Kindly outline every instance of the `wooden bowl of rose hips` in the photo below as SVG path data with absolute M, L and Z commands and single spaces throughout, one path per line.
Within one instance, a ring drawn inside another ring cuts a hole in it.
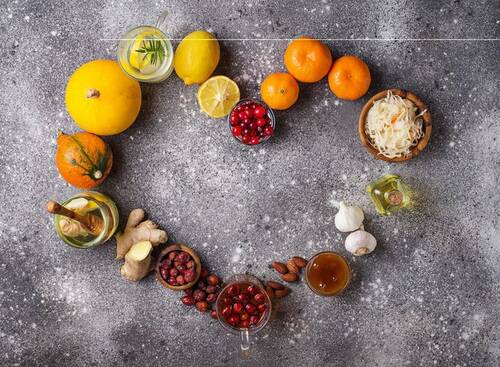
M 243 99 L 237 103 L 228 116 L 228 121 L 232 136 L 240 142 L 246 145 L 257 145 L 267 140 L 273 135 L 275 128 L 275 118 L 273 110 L 263 102 L 253 99 Z
M 192 287 L 199 280 L 202 268 L 200 259 L 196 252 L 187 246 L 182 244 L 175 244 L 167 247 L 160 252 L 156 266 L 156 276 L 159 282 L 165 287 L 177 291 L 181 291 Z

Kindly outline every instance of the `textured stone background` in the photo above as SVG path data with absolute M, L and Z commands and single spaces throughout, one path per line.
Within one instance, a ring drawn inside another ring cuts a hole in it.
M 326 81 L 302 86 L 300 101 L 290 110 L 278 113 L 278 133 L 270 142 L 255 148 L 244 147 L 232 139 L 223 120 L 211 120 L 199 113 L 195 98 L 196 87 L 185 87 L 175 75 L 159 85 L 142 85 L 144 100 L 141 114 L 131 130 L 108 139 L 117 159 L 111 176 L 100 189 L 114 197 L 124 217 L 133 207 L 142 207 L 171 234 L 173 240 L 188 243 L 199 252 L 210 267 L 223 276 L 247 270 L 261 277 L 274 277 L 267 263 L 297 254 L 308 257 L 317 251 L 331 249 L 345 254 L 342 237 L 333 226 L 334 202 L 345 199 L 363 206 L 367 215 L 367 227 L 379 240 L 378 249 L 368 257 L 350 259 L 355 275 L 351 286 L 342 297 L 328 299 L 315 296 L 302 284 L 293 285 L 293 295 L 277 303 L 272 323 L 256 338 L 252 361 L 239 360 L 237 338 L 227 334 L 206 315 L 184 308 L 176 294 L 161 287 L 152 277 L 135 285 L 120 279 L 113 242 L 94 250 L 77 250 L 64 245 L 55 235 L 52 219 L 43 211 L 46 199 L 63 200 L 78 192 L 59 177 L 54 161 L 56 130 L 78 131 L 64 108 L 64 88 L 69 75 L 81 64 L 95 58 L 115 58 L 116 42 L 101 39 L 118 37 L 128 28 L 144 23 L 153 23 L 164 8 L 172 10 L 168 34 L 177 39 L 196 29 L 210 29 L 220 38 L 292 38 L 301 34 L 337 39 L 498 38 L 500 13 L 498 1 L 277 1 L 251 0 L 243 2 L 193 1 L 2 1 L 0 5 L 0 38 L 3 49 L 0 65 L 0 202 L 0 359 L 0 365 L 94 366 L 125 365 L 148 366 L 407 366 L 498 366 L 500 357 L 500 249 L 498 176 L 500 170 L 499 69 L 500 49 L 498 41 L 392 41 L 342 40 L 328 42 L 335 57 L 348 53 L 361 56 L 369 65 L 374 79 L 368 95 L 356 102 L 340 102 L 329 92 Z M 361 147 L 355 126 L 361 106 L 374 93 L 389 86 L 410 89 L 427 101 L 434 118 L 433 136 L 426 152 L 406 164 L 389 164 L 376 160 Z M 238 80 L 243 96 L 257 96 L 259 83 L 267 73 L 283 70 L 282 57 L 287 41 L 222 41 L 222 60 L 217 72 Z M 370 181 L 387 172 L 401 173 L 420 195 L 419 208 L 390 218 L 378 217 L 363 190 Z

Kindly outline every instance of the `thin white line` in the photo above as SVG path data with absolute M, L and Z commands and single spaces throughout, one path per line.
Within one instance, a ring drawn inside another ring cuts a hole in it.
M 407 39 L 393 38 L 383 38 L 385 39 L 377 38 L 319 38 L 320 41 L 368 41 L 391 42 L 405 42 L 428 41 L 455 41 L 466 42 L 470 41 L 477 42 L 489 42 L 491 41 L 496 42 L 500 41 L 498 38 L 487 38 L 483 39 L 479 38 L 411 38 Z M 297 39 L 289 38 L 222 38 L 217 41 L 291 41 Z M 101 38 L 100 41 L 135 41 L 135 38 L 128 39 L 116 38 Z M 157 38 L 158 40 L 181 41 L 182 39 L 177 38 L 167 39 L 163 39 Z M 190 39 L 193 40 L 207 40 L 205 39 Z

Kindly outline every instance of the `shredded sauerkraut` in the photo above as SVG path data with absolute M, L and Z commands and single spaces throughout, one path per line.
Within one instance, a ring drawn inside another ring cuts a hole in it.
M 368 137 L 372 145 L 384 156 L 390 158 L 395 158 L 410 154 L 410 148 L 418 143 L 419 140 L 423 135 L 422 125 L 423 126 L 422 116 L 424 111 L 417 115 L 417 107 L 410 100 L 394 95 L 390 90 L 385 98 L 375 101 L 372 106 L 367 115 L 365 130 Z

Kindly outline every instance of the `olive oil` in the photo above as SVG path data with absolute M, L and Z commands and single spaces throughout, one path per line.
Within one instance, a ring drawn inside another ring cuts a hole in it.
M 368 185 L 366 190 L 372 201 L 373 202 L 378 213 L 385 216 L 390 215 L 400 209 L 409 207 L 411 204 L 411 194 L 409 189 L 401 180 L 400 176 L 392 174 L 388 174 L 379 178 Z
M 347 286 L 351 278 L 351 271 L 348 263 L 340 254 L 333 252 L 322 252 L 315 255 L 308 263 L 306 270 L 306 281 L 308 286 L 316 293 L 323 296 L 332 296 L 341 293 Z

